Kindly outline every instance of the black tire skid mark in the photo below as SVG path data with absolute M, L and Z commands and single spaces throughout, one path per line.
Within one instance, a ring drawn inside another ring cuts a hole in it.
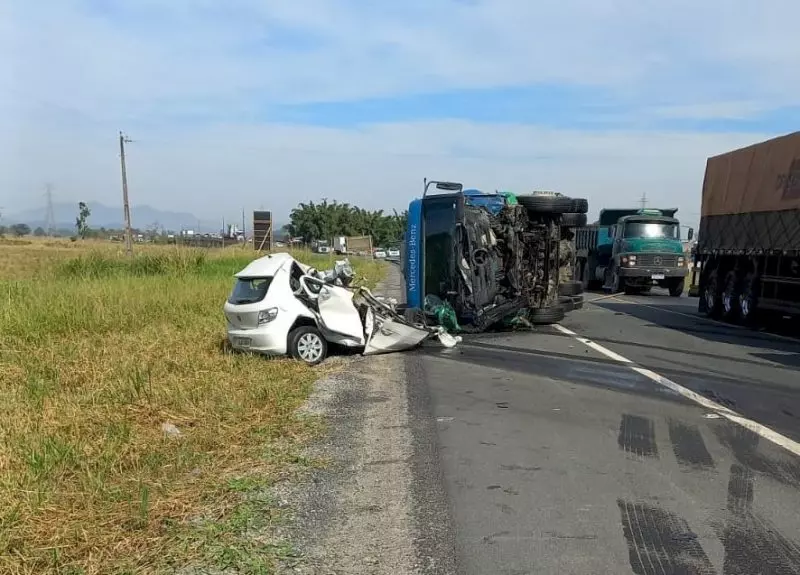
M 655 437 L 655 427 L 653 421 L 647 418 L 640 416 L 628 414 L 623 414 L 620 423 L 618 442 L 619 447 L 624 451 L 639 457 L 650 457 L 659 458 Z
M 632 502 L 619 499 L 617 502 L 620 510 L 624 537 L 628 545 L 631 568 L 636 575 L 716 575 L 714 568 L 699 542 L 684 519 L 662 508 L 648 505 L 640 502 Z
M 721 425 L 714 429 L 720 442 L 731 450 L 735 458 L 741 465 L 754 472 L 768 476 L 786 485 L 800 487 L 800 464 L 788 462 L 775 461 L 759 451 L 760 435 L 737 425 Z
M 669 434 L 675 456 L 680 464 L 687 467 L 703 469 L 713 469 L 715 465 L 712 457 L 708 451 L 701 433 L 698 426 L 689 424 L 669 418 L 668 422 L 669 430 Z
M 726 523 L 720 535 L 724 550 L 723 575 L 797 575 L 800 571 L 800 548 L 785 537 L 768 521 L 753 512 L 755 477 L 753 471 L 739 464 L 733 464 L 730 469 L 727 504 L 728 515 Z

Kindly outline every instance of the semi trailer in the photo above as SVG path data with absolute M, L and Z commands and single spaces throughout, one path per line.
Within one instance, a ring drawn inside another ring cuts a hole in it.
M 793 316 L 800 316 L 800 131 L 708 158 L 703 182 L 701 219 L 696 250 L 693 283 L 698 282 L 699 312 L 731 322 L 749 324 L 755 323 L 763 311 Z

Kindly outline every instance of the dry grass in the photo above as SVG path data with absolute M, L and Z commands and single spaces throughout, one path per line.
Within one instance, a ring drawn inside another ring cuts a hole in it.
M 296 448 L 313 430 L 294 416 L 294 410 L 304 401 L 319 372 L 290 360 L 271 360 L 226 352 L 221 306 L 231 286 L 231 274 L 254 256 L 241 250 L 205 254 L 199 251 L 154 249 L 130 263 L 116 257 L 114 245 L 53 247 L 40 242 L 0 246 L 0 270 L 19 269 L 20 279 L 0 279 L 0 511 L 0 572 L 13 574 L 54 573 L 156 573 L 192 563 L 235 567 L 242 572 L 267 573 L 274 554 L 286 551 L 241 535 L 273 519 L 262 489 L 297 454 Z M 357 270 L 375 282 L 384 271 L 380 264 L 365 261 Z M 167 437 L 161 427 L 169 422 L 181 431 L 180 437 Z M 317 259 L 310 264 L 325 268 L 329 258 Z M 34 266 L 18 266 L 23 261 L 37 261 Z

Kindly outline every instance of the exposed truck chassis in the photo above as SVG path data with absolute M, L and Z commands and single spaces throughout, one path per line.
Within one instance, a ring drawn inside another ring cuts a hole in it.
M 557 194 L 516 196 L 519 203 L 508 203 L 497 209 L 489 209 L 484 205 L 478 205 L 462 194 L 457 195 L 456 223 L 452 243 L 452 257 L 448 258 L 447 286 L 439 296 L 453 307 L 462 331 L 480 332 L 512 318 L 536 324 L 556 323 L 561 320 L 567 310 L 561 303 L 562 296 L 559 284 L 561 267 L 569 264 L 571 257 L 561 257 L 561 233 L 563 214 L 574 212 L 584 213 L 589 208 L 585 200 L 574 200 Z M 422 311 L 411 309 L 410 314 Z

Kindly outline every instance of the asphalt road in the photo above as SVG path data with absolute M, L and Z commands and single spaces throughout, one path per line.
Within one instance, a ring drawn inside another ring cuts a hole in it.
M 800 441 L 800 342 L 714 323 L 696 316 L 696 300 L 654 295 L 603 299 L 571 314 L 561 325 L 574 333 L 611 351 L 606 354 L 553 327 L 528 333 L 471 335 L 457 349 L 426 348 L 408 357 L 417 498 L 416 520 L 423 549 L 427 546 L 430 572 L 454 559 L 458 574 L 662 574 L 787 575 L 800 573 L 800 457 L 727 418 L 641 373 L 643 367 L 793 440 Z

